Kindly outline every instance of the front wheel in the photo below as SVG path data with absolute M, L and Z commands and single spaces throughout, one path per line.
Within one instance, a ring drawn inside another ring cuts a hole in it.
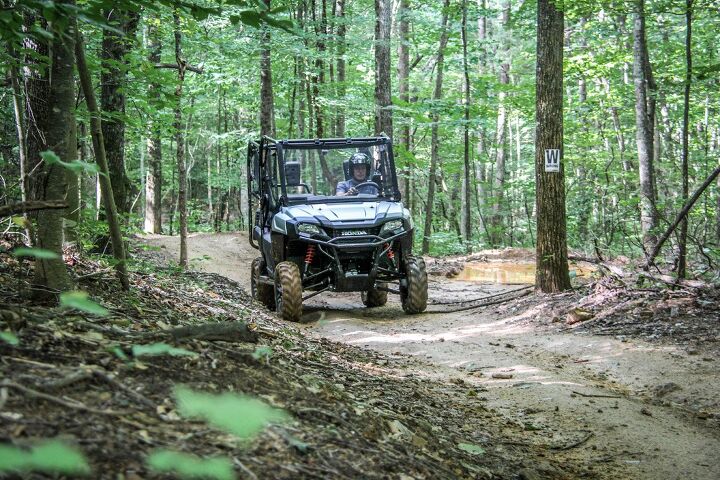
M 425 262 L 421 257 L 408 256 L 405 262 L 406 286 L 400 288 L 400 293 L 403 310 L 409 314 L 413 314 L 422 313 L 427 308 L 427 293 L 428 283 Z
M 302 313 L 302 288 L 300 271 L 295 263 L 286 261 L 277 264 L 275 271 L 275 297 L 276 311 L 281 315 L 284 320 L 291 321 L 299 321 Z

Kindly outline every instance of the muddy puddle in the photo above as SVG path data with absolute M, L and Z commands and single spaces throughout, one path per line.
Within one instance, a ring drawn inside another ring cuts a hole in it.
M 501 284 L 534 284 L 536 267 L 535 263 L 526 262 L 514 263 L 501 263 L 471 262 L 466 264 L 462 272 L 457 276 L 453 280 L 473 282 Z M 588 266 L 581 267 L 577 265 L 569 264 L 571 278 L 578 277 L 589 277 L 595 268 Z

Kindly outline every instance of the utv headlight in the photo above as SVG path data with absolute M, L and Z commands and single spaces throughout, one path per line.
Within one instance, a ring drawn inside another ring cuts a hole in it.
M 384 224 L 381 229 L 380 233 L 381 235 L 403 229 L 403 225 L 402 220 L 398 219 L 396 220 L 392 220 Z
M 313 235 L 319 234 L 321 233 L 321 229 L 316 225 L 307 223 L 300 223 L 298 226 L 298 231 L 300 234 Z

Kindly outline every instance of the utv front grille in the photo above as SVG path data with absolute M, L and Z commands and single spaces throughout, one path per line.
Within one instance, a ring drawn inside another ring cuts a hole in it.
M 332 236 L 335 238 L 352 239 L 350 238 L 368 235 L 378 235 L 379 231 L 379 227 L 372 227 L 370 228 L 357 228 L 335 229 L 331 231 Z

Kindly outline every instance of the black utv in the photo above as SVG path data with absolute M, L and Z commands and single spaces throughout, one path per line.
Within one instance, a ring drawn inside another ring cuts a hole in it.
M 362 301 L 368 308 L 386 304 L 388 292 L 400 294 L 403 311 L 410 314 L 424 312 L 427 302 L 427 275 L 423 259 L 412 255 L 414 225 L 409 212 L 401 203 L 394 163 L 391 139 L 383 135 L 375 137 L 332 139 L 276 140 L 264 136 L 259 142 L 249 142 L 247 161 L 249 211 L 255 214 L 250 226 L 249 241 L 260 253 L 251 266 L 252 297 L 280 313 L 285 320 L 300 321 L 303 301 L 325 291 L 346 292 L 361 292 Z

